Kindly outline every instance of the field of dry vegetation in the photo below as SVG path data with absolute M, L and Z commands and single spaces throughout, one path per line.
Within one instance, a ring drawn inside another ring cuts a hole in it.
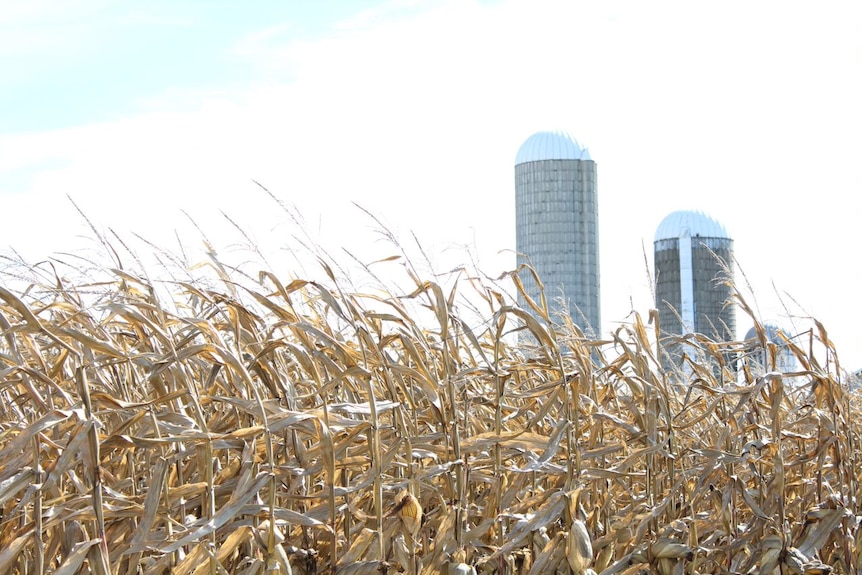
M 326 259 L 307 275 L 264 271 L 254 276 L 212 257 L 174 281 L 156 281 L 115 261 L 69 278 L 65 273 L 82 262 L 29 265 L 7 261 L 0 287 L 0 574 L 104 574 L 517 573 L 857 573 L 862 567 L 862 531 L 859 527 L 859 408 L 822 325 L 789 343 L 799 365 L 795 373 L 736 371 L 725 359 L 742 350 L 741 343 L 719 344 L 702 338 L 688 340 L 692 360 L 684 371 L 664 370 L 649 309 L 600 341 L 587 339 L 571 324 L 553 322 L 541 301 L 528 313 L 514 303 L 518 274 L 492 280 L 467 271 L 424 277 L 404 257 L 377 264 L 400 270 L 410 288 L 356 288 Z M 769 357 L 776 351 L 760 325 L 757 347 Z M 740 322 L 754 315 L 739 296 Z

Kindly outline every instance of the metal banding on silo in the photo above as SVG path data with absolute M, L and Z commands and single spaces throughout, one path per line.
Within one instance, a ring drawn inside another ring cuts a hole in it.
M 545 288 L 545 295 L 553 312 L 561 311 L 558 301 L 571 313 L 572 321 L 586 333 L 593 334 L 600 332 L 600 296 L 598 226 L 598 207 L 596 165 L 585 148 L 565 132 L 553 132 L 539 132 L 529 137 L 518 150 L 515 163 L 516 203 L 516 242 L 519 264 L 528 263 L 533 266 Z M 539 302 L 539 287 L 530 274 L 521 273 L 520 277 L 527 293 L 535 301 Z
M 656 301 L 661 329 L 666 334 L 700 333 L 718 341 L 732 341 L 736 331 L 735 306 L 729 304 L 732 293 L 731 287 L 724 281 L 733 267 L 733 242 L 726 230 L 719 222 L 699 211 L 675 211 L 664 218 L 656 230 L 654 245 L 654 258 Z

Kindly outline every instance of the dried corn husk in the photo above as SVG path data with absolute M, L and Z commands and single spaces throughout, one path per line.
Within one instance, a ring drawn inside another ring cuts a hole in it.
M 566 556 L 570 567 L 576 575 L 582 574 L 588 568 L 592 565 L 593 559 L 593 553 L 591 539 L 584 523 L 580 520 L 574 520 L 572 524 L 566 540 Z

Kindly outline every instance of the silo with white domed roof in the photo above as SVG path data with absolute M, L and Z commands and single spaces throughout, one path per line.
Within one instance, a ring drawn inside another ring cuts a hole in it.
M 530 263 L 544 285 L 549 304 L 556 313 L 564 309 L 569 312 L 574 324 L 592 336 L 600 331 L 600 293 L 598 227 L 598 207 L 596 165 L 586 148 L 565 132 L 551 131 L 534 133 L 520 147 L 515 160 L 516 204 L 516 242 L 519 264 Z M 526 293 L 538 302 L 539 287 L 530 274 L 520 274 Z
M 732 289 L 726 280 L 732 280 L 733 268 L 733 242 L 724 226 L 714 219 L 700 211 L 675 211 L 664 218 L 656 230 L 654 245 L 655 296 L 661 330 L 666 334 L 684 335 L 690 333 L 699 333 L 717 341 L 733 341 L 736 337 L 735 306 L 730 303 Z

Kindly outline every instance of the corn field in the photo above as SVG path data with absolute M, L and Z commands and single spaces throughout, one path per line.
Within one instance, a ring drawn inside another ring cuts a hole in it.
M 118 266 L 105 266 L 94 281 L 68 280 L 43 268 L 21 289 L 0 285 L 0 573 L 130 575 L 445 573 L 510 574 L 858 573 L 862 568 L 862 531 L 859 527 L 859 408 L 823 326 L 815 322 L 808 339 L 785 342 L 797 359 L 796 372 L 752 371 L 726 359 L 743 353 L 743 343 L 687 337 L 688 360 L 680 370 L 663 367 L 665 348 L 676 343 L 659 337 L 655 313 L 647 310 L 601 340 L 588 339 L 569 321 L 552 316 L 544 299 L 521 310 L 501 284 L 517 294 L 524 268 L 494 281 L 464 272 L 442 282 L 402 265 L 409 289 L 355 289 L 321 259 L 316 277 L 281 276 L 267 270 L 252 278 L 212 258 L 215 281 L 156 281 Z M 772 358 L 776 350 L 741 295 L 734 302 L 758 328 L 757 349 Z M 468 297 L 481 317 L 461 315 Z

